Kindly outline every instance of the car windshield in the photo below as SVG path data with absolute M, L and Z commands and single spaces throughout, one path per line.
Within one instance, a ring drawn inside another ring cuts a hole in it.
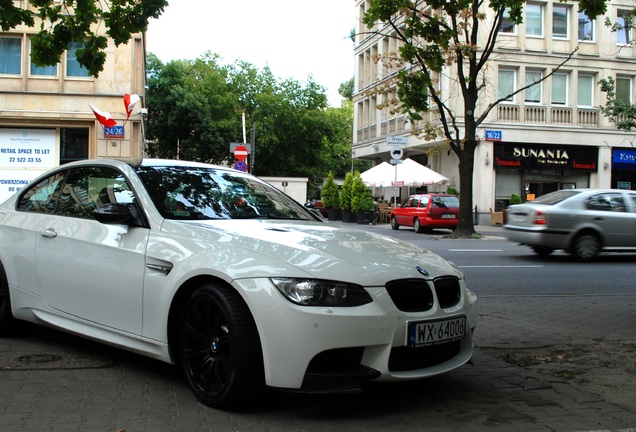
M 307 210 L 286 195 L 266 183 L 238 171 L 234 172 L 222 169 L 180 166 L 139 166 L 136 170 L 154 204 L 164 218 L 180 220 L 225 219 L 243 219 L 260 218 L 314 220 Z
M 558 190 L 560 191 L 551 192 L 536 199 L 531 203 L 549 205 L 553 205 L 558 203 L 572 196 L 577 195 L 581 191 L 569 190 Z

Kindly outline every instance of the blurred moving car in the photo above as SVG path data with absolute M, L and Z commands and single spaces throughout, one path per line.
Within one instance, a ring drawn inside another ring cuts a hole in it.
M 323 206 L 322 200 L 311 200 L 304 203 L 305 207 L 318 211 L 322 216 L 322 217 L 327 218 L 328 216 L 328 209 L 324 207 Z
M 459 212 L 459 198 L 454 195 L 430 193 L 432 194 L 422 194 L 412 195 L 399 206 L 391 211 L 390 218 L 391 228 L 397 230 L 401 226 L 413 227 L 415 231 L 419 233 L 436 228 L 442 228 L 455 230 L 458 224 Z
M 467 289 L 461 269 L 429 251 L 372 233 L 328 224 L 288 196 L 258 178 L 230 168 L 183 161 L 98 159 L 69 163 L 45 173 L 0 206 L 0 335 L 9 335 L 21 320 L 57 328 L 180 366 L 194 394 L 206 405 L 222 408 L 248 404 L 264 386 L 296 391 L 325 392 L 358 390 L 363 381 L 407 381 L 433 376 L 459 367 L 471 358 L 477 315 L 475 295 Z
M 583 261 L 593 260 L 601 251 L 636 251 L 636 192 L 616 189 L 567 189 L 553 192 L 540 197 L 533 201 L 515 205 L 509 207 L 508 223 L 504 225 L 506 236 L 511 240 L 531 247 L 537 254 L 548 255 L 558 249 L 563 249 Z

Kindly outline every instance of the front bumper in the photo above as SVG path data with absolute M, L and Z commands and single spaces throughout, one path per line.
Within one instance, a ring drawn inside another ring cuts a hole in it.
M 367 288 L 374 302 L 361 306 L 348 308 L 326 307 L 306 307 L 295 305 L 285 299 L 267 279 L 244 279 L 234 281 L 238 291 L 242 293 L 253 314 L 261 340 L 266 385 L 271 387 L 318 392 L 354 390 L 363 380 L 400 381 L 424 378 L 447 372 L 460 366 L 471 359 L 473 346 L 472 332 L 477 322 L 476 297 L 466 289 L 464 282 L 460 281 L 462 295 L 456 306 L 442 310 L 437 299 L 431 309 L 424 312 L 405 312 L 398 310 L 384 287 Z M 463 339 L 438 345 L 415 348 L 407 347 L 407 328 L 410 321 L 440 320 L 466 315 L 466 330 Z

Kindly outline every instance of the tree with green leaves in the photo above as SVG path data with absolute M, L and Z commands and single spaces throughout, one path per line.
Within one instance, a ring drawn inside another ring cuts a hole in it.
M 220 64 L 219 56 L 208 53 L 196 60 L 176 60 L 164 65 L 155 55 L 149 53 L 147 61 L 147 105 L 149 109 L 147 137 L 151 143 L 147 150 L 151 157 L 174 158 L 215 163 L 227 162 L 230 142 L 238 142 L 241 136 L 241 117 L 238 99 L 228 82 L 229 76 L 227 68 Z
M 485 72 L 490 58 L 496 47 L 498 32 L 504 17 L 517 25 L 522 22 L 525 0 L 492 0 L 487 3 L 480 0 L 370 0 L 362 21 L 370 28 L 374 28 L 378 22 L 384 24 L 387 31 L 377 30 L 382 37 L 399 39 L 399 52 L 384 61 L 392 61 L 399 69 L 395 81 L 398 100 L 398 110 L 409 118 L 412 126 L 423 119 L 423 113 L 436 110 L 439 115 L 439 126 L 426 123 L 421 130 L 413 129 L 415 133 L 430 141 L 443 138 L 459 159 L 460 215 L 455 236 L 470 237 L 475 233 L 472 211 L 473 205 L 473 172 L 475 151 L 479 142 L 476 135 L 477 129 L 499 103 L 520 92 L 548 78 L 551 74 L 546 74 L 542 80 L 521 88 L 509 95 L 497 96 L 487 103 L 479 100 L 489 98 Z M 437 84 L 440 75 L 450 70 L 462 101 L 458 110 L 454 109 L 450 101 L 444 98 Z M 605 12 L 605 0 L 579 0 L 579 6 L 591 19 Z
M 310 198 L 319 196 L 319 190 L 328 171 L 342 177 L 353 166 L 368 167 L 368 162 L 352 162 L 351 150 L 353 115 L 352 102 L 346 101 L 341 108 L 328 108 L 325 89 L 310 79 L 304 84 L 291 79 L 277 80 L 267 66 L 261 70 L 242 60 L 225 66 L 217 54 L 207 53 L 199 59 L 172 61 L 164 65 L 155 55 L 149 54 L 147 62 L 147 90 L 149 154 L 158 157 L 187 159 L 217 163 L 232 162 L 229 147 L 231 142 L 243 142 L 242 117 L 245 113 L 246 129 L 255 129 L 255 149 L 249 158 L 250 172 L 262 176 L 282 176 L 309 177 Z
M 62 1 L 50 0 L 32 0 L 28 2 L 30 9 L 22 9 L 21 3 L 16 3 L 12 0 L 0 0 L 0 30 L 7 31 L 22 25 L 29 27 L 38 27 L 38 33 L 31 38 L 31 54 L 33 63 L 39 66 L 50 66 L 58 63 L 63 53 L 73 42 L 82 43 L 84 47 L 77 51 L 77 61 L 88 70 L 90 74 L 97 77 L 103 69 L 106 58 L 105 49 L 110 37 L 116 46 L 128 43 L 134 33 L 146 32 L 149 18 L 158 18 L 168 4 L 168 0 L 128 0 L 94 1 L 66 0 Z M 105 35 L 97 32 L 96 28 L 105 28 Z

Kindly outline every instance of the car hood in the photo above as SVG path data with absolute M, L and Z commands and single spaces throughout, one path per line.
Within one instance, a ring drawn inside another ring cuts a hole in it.
M 195 235 L 199 242 L 206 240 L 225 244 L 244 264 L 241 268 L 246 270 L 242 276 L 238 270 L 234 272 L 236 277 L 272 276 L 272 266 L 279 275 L 282 270 L 294 277 L 312 277 L 353 282 L 368 286 L 383 285 L 389 280 L 405 278 L 420 278 L 424 276 L 461 275 L 457 269 L 444 259 L 429 251 L 401 241 L 374 233 L 352 228 L 341 227 L 326 223 L 266 220 L 231 220 L 196 222 L 183 222 L 169 221 L 169 225 L 186 225 L 190 235 Z M 250 266 L 249 262 L 259 262 Z

